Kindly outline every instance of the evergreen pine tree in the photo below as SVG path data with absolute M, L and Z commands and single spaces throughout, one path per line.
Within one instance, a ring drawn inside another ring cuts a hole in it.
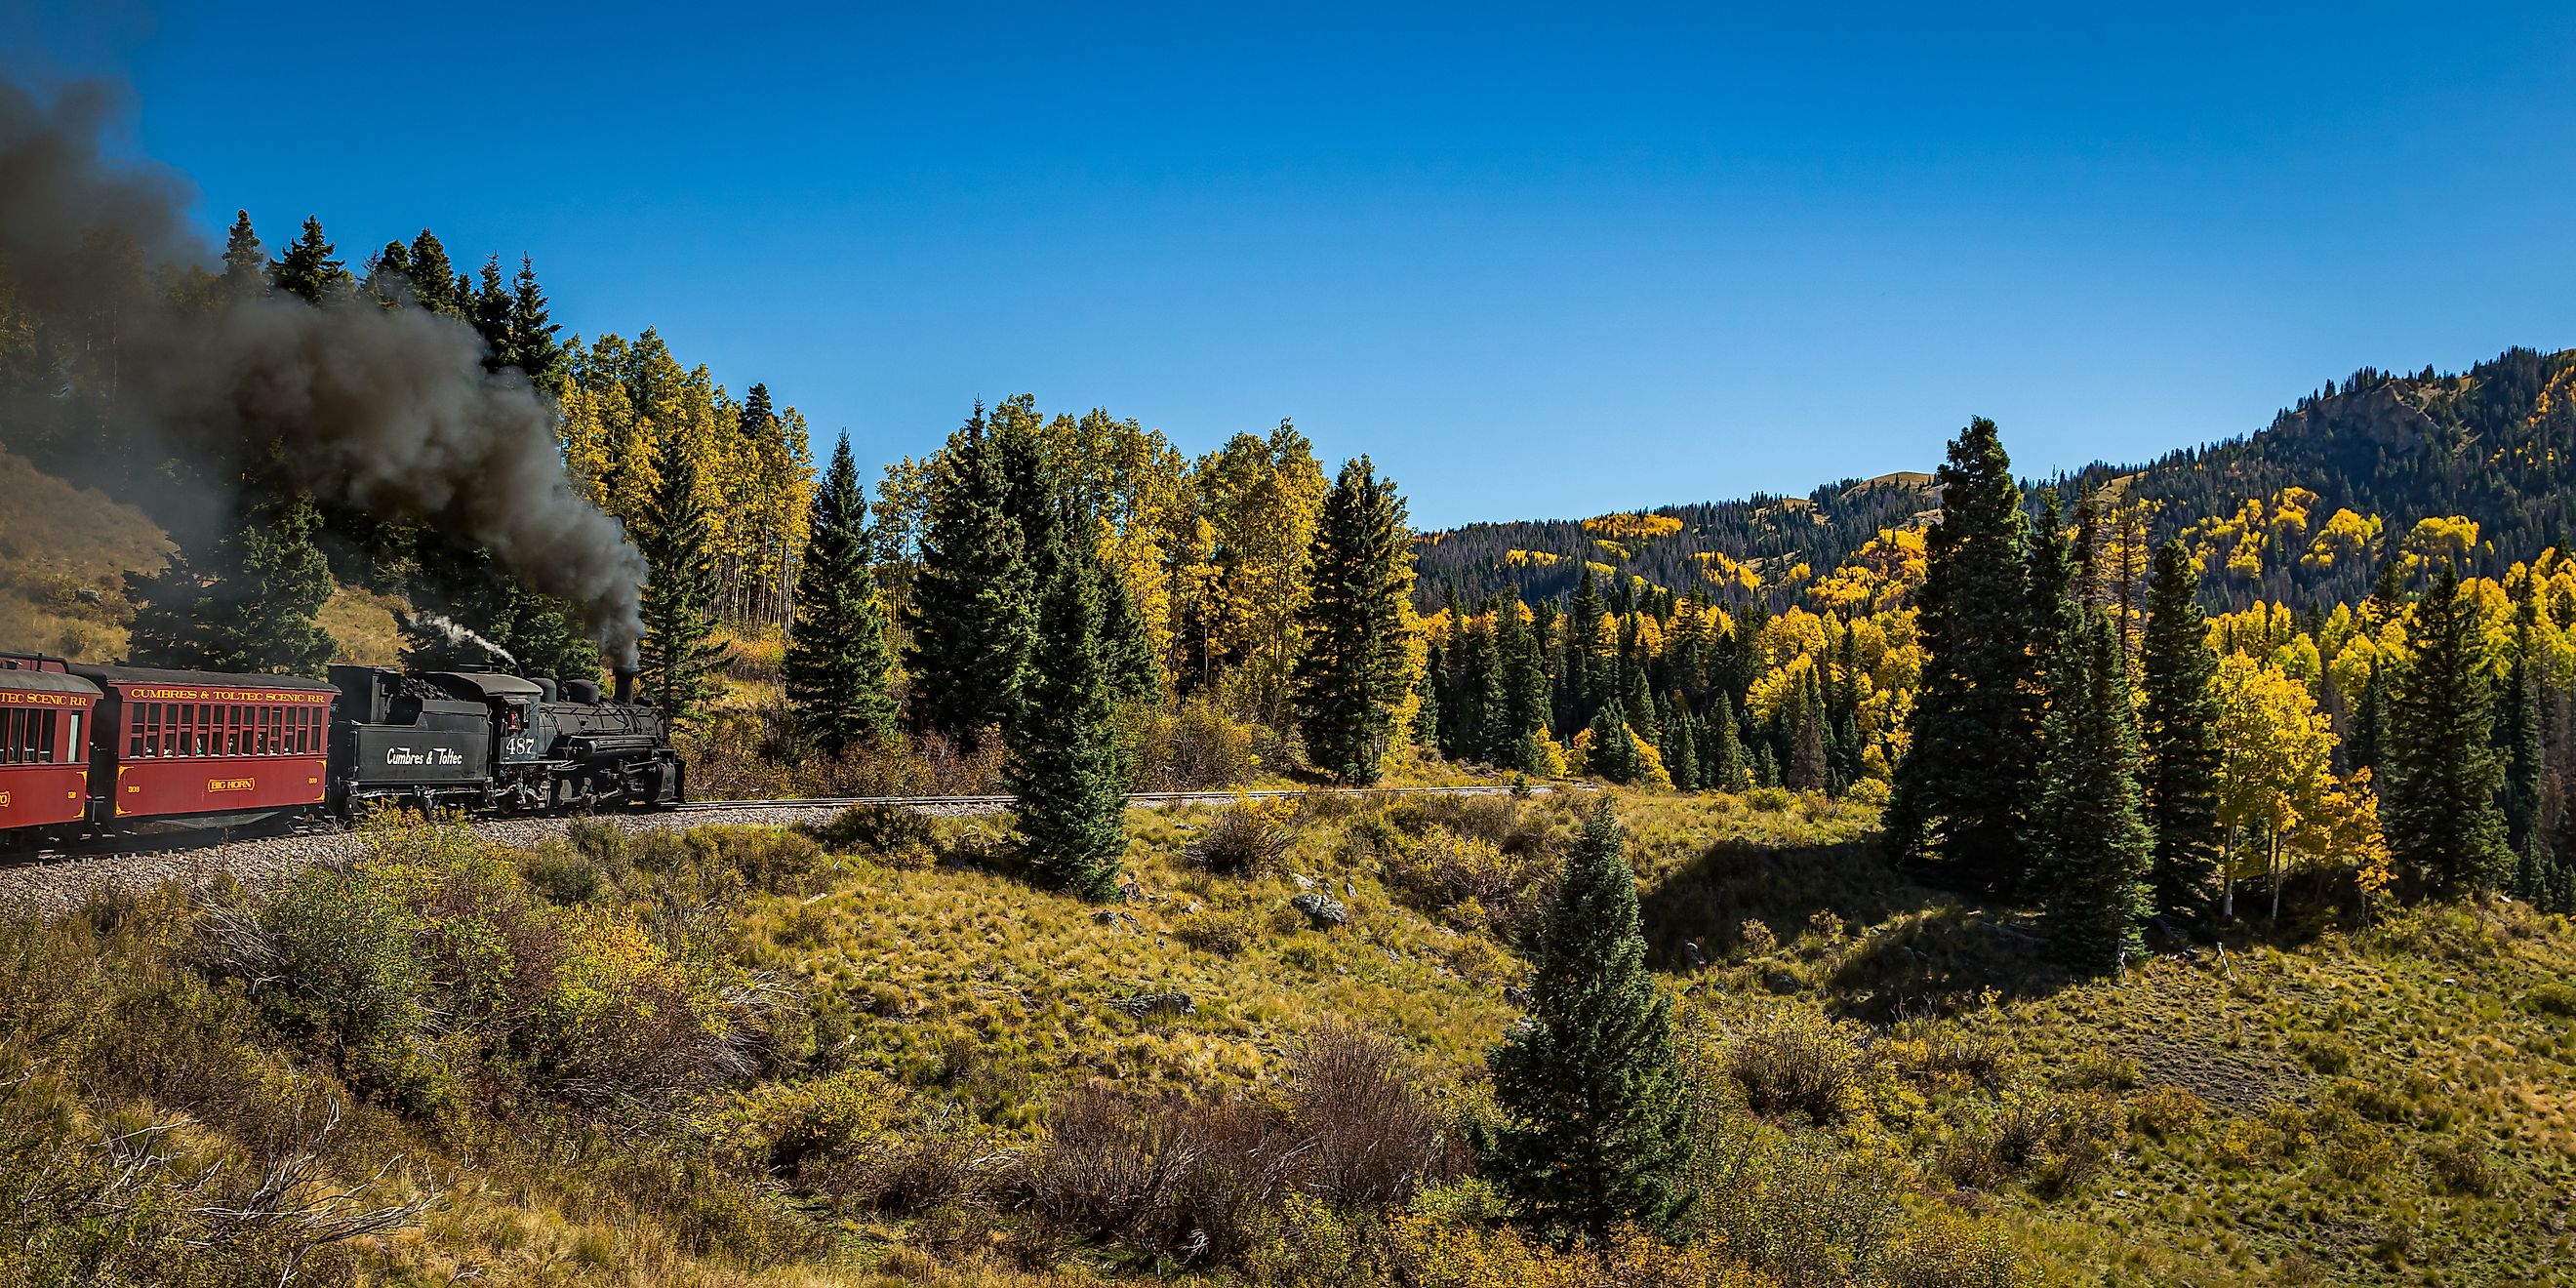
M 1510 745 L 1502 731 L 1501 716 L 1504 704 L 1501 669 L 1490 627 L 1480 620 L 1470 619 L 1460 640 L 1455 663 L 1456 675 L 1443 711 L 1451 726 L 1453 744 L 1447 753 L 1451 759 L 1493 764 L 1501 760 L 1500 749 Z
M 1416 745 L 1429 748 L 1445 757 L 1447 753 L 1439 740 L 1443 717 L 1441 699 L 1444 677 L 1443 647 L 1435 642 L 1426 650 L 1426 665 L 1416 684 L 1417 706 L 1409 734 Z
M 2461 588 L 2456 571 L 2445 565 L 2418 604 L 2407 632 L 2408 656 L 2397 669 L 2387 696 L 2389 709 L 2381 755 L 2381 813 L 2385 837 L 2401 875 L 2421 885 L 2443 891 L 2489 889 L 2513 871 L 2499 799 L 2504 768 L 2493 746 L 2493 684 L 2479 671 L 2487 651 L 2486 630 L 2477 606 Z
M 1657 709 L 1643 665 L 1632 663 L 1628 668 L 1628 680 L 1624 688 L 1623 710 L 1629 713 L 1634 731 L 1650 741 L 1659 741 L 1661 732 Z
M 2023 839 L 2025 809 L 2037 796 L 2038 675 L 2032 649 L 2027 520 L 1994 422 L 1977 417 L 1951 445 L 1939 475 L 1944 514 L 1927 535 L 1927 580 L 1920 594 L 1918 635 L 1927 656 L 1912 718 L 1911 751 L 1898 766 L 1888 828 L 1902 854 L 1937 860 L 1971 881 L 1993 888 L 2017 887 L 2029 866 Z
M 369 263 L 369 272 L 362 285 L 366 295 L 382 307 L 393 308 L 405 304 L 412 296 L 408 247 L 400 240 L 388 242 Z
M 2540 696 L 2532 669 L 2534 604 L 2527 598 L 2519 607 L 2510 660 L 2502 682 L 2496 731 L 2504 764 L 2502 807 L 2508 852 L 2513 856 L 2514 873 L 2510 887 L 2515 896 L 2531 900 L 2548 885 L 2550 860 L 2541 824 L 2545 775 Z
M 1408 684 L 1403 607 L 1411 592 L 1410 552 L 1405 532 L 1405 509 L 1392 480 L 1378 480 L 1368 456 L 1346 462 L 1326 498 L 1312 543 L 1310 595 L 1299 617 L 1304 646 L 1293 667 L 1294 701 L 1310 762 L 1349 783 L 1375 784 L 1393 730 L 1393 714 Z
M 1587 755 L 1586 768 L 1593 776 L 1615 784 L 1627 784 L 1635 781 L 1643 770 L 1634 735 L 1626 721 L 1621 702 L 1615 699 L 1602 703 L 1589 727 L 1593 741 Z
M 2141 814 L 2137 780 L 2137 739 L 2131 718 L 2132 704 L 2115 624 L 2108 617 L 2093 615 L 2056 668 L 2056 686 L 2046 721 L 2042 792 L 2034 813 L 2034 847 L 2043 885 L 2043 914 L 2060 957 L 2079 974 L 2109 975 L 2144 950 L 2141 929 L 2151 911 L 2149 873 L 2154 855 L 2153 838 Z
M 222 289 L 225 296 L 235 300 L 267 295 L 270 290 L 265 252 L 245 211 L 241 210 L 229 231 L 223 257 Z
M 1591 810 L 1568 860 L 1559 893 L 1536 934 L 1528 1022 L 1512 1030 L 1489 1058 L 1497 1102 L 1509 1119 L 1493 1160 L 1521 1219 L 1551 1239 L 1605 1248 L 1618 1225 L 1668 1226 L 1687 1201 L 1681 1178 L 1690 1156 L 1687 1093 L 1671 1040 L 1670 1002 L 1646 969 L 1635 874 L 1622 854 L 1622 835 L 1606 801 Z
M 981 406 L 934 460 L 920 558 L 906 609 L 905 665 L 911 680 L 917 727 L 949 735 L 972 747 L 984 729 L 1003 723 L 1019 705 L 1023 671 L 1034 635 L 1033 588 L 1019 525 L 1003 508 L 1009 486 L 1003 475 Z
M 1537 749 L 1536 735 L 1546 730 L 1553 703 L 1544 649 L 1540 641 L 1538 620 L 1523 621 L 1517 600 L 1507 597 L 1498 603 L 1500 680 L 1503 697 L 1501 723 L 1517 750 L 1505 766 L 1526 773 L 1539 772 L 1541 766 L 1528 762 L 1526 752 Z
M 1164 679 L 1144 620 L 1124 575 L 1101 559 L 1092 560 L 1101 581 L 1097 590 L 1102 608 L 1102 650 L 1113 700 L 1151 707 L 1160 705 Z
M 423 229 L 412 241 L 408 258 L 408 270 L 412 278 L 414 297 L 423 307 L 444 316 L 462 318 L 469 312 L 466 301 L 460 299 L 458 291 L 458 274 L 443 245 L 429 229 Z
M 1704 723 L 1703 756 L 1705 785 L 1724 791 L 1740 793 L 1753 786 L 1752 773 L 1737 731 L 1732 708 L 1723 692 L 1710 695 L 1710 707 Z
M 513 295 L 501 272 L 498 256 L 494 254 L 482 267 L 470 298 L 468 321 L 487 347 L 483 363 L 487 370 L 497 371 L 511 365 L 512 341 L 510 331 Z
M 521 268 L 512 283 L 506 333 L 508 341 L 507 366 L 517 367 L 535 388 L 552 391 L 560 383 L 568 358 L 557 337 L 561 328 L 550 320 L 550 305 L 534 274 L 531 258 L 523 256 Z M 864 523 L 854 517 L 852 522 L 864 528 Z
M 1061 512 L 1045 529 L 1030 561 L 1038 586 L 1037 646 L 1046 664 L 1029 667 L 1022 702 L 1005 729 L 1012 757 L 1006 780 L 1015 797 L 1015 827 L 1032 867 L 1051 884 L 1092 902 L 1115 896 L 1125 844 L 1123 770 L 1113 728 L 1109 678 L 1101 651 L 1096 555 L 1087 541 L 1077 546 L 1066 539 L 1074 516 Z
M 1555 727 L 1568 729 L 1587 725 L 1593 718 L 1598 705 L 1610 695 L 1605 692 L 1606 678 L 1601 673 L 1598 642 L 1600 626 L 1607 612 L 1588 561 L 1580 574 L 1577 589 L 1567 613 L 1564 646 L 1564 691 L 1559 695 L 1564 704 Z
M 1783 784 L 1793 790 L 1822 792 L 1828 787 L 1828 769 L 1823 742 L 1822 722 L 1817 711 L 1812 683 L 1799 685 L 1791 690 L 1791 700 L 1784 705 L 1779 717 L 1786 734 L 1787 755 L 1782 768 Z
M 1661 722 L 1664 729 L 1664 743 L 1659 749 L 1663 755 L 1667 771 L 1677 791 L 1695 792 L 1702 786 L 1692 727 L 1694 722 L 1683 712 L 1673 711 Z
M 887 685 L 893 661 L 885 619 L 866 556 L 864 525 L 866 505 L 846 435 L 839 442 L 812 505 L 810 535 L 795 591 L 795 609 L 784 659 L 784 681 L 801 723 L 827 755 L 839 756 L 851 747 L 881 742 L 893 735 L 895 710 Z
M 658 477 L 651 495 L 653 517 L 637 543 L 648 564 L 649 578 L 640 598 L 645 634 L 638 653 L 641 693 L 675 723 L 695 719 L 715 693 L 714 677 L 729 661 L 726 647 L 715 638 L 714 606 L 718 589 L 709 511 L 699 492 L 696 460 L 681 435 L 672 432 L 656 445 L 654 464 Z
M 299 237 L 272 266 L 270 275 L 274 289 L 319 305 L 341 299 L 355 289 L 356 281 L 336 255 L 334 245 L 326 238 L 318 218 L 307 217 Z M 236 227 L 247 232 L 246 219 Z
M 293 674 L 319 677 L 337 649 L 333 639 L 313 618 L 334 590 L 327 561 L 314 542 L 321 516 L 308 499 L 295 497 L 262 501 L 241 522 L 193 559 L 183 551 L 158 575 L 128 574 L 128 590 L 138 607 L 130 632 L 130 659 L 137 665 L 220 671 Z
M 2156 845 L 2151 877 L 2157 910 L 2180 917 L 2198 916 L 2215 894 L 2224 839 L 2217 815 L 2216 785 L 2221 756 L 2218 742 L 2217 660 L 2207 641 L 2206 618 L 2198 604 L 2199 574 L 2180 541 L 2170 541 L 2156 552 L 2146 595 L 2146 619 L 2141 642 L 2141 755 L 2146 817 Z

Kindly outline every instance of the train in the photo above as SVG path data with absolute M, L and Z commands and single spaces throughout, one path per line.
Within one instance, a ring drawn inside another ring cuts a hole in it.
M 0 652 L 0 853 L 157 830 L 231 829 L 327 817 L 343 820 L 384 805 L 482 814 L 561 813 L 672 807 L 686 801 L 686 766 L 671 745 L 668 720 L 653 705 L 634 700 L 631 675 L 620 674 L 608 696 L 595 683 L 473 671 L 406 672 L 373 666 L 332 665 L 328 679 L 80 664 L 44 654 Z

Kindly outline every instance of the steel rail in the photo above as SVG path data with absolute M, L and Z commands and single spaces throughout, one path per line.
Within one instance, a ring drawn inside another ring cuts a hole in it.
M 1278 799 L 1316 795 L 1341 796 L 1414 795 L 1504 795 L 1515 789 L 1505 785 L 1463 785 L 1372 788 L 1303 788 L 1131 793 L 1124 798 L 1131 805 L 1154 805 L 1227 802 L 1239 799 Z M 845 808 L 864 805 L 1007 808 L 1017 802 L 1013 795 L 918 795 L 767 799 L 688 802 L 660 812 L 717 812 L 741 810 L 810 808 Z M 1546 785 L 1531 785 L 1531 794 L 1542 794 L 1553 790 Z

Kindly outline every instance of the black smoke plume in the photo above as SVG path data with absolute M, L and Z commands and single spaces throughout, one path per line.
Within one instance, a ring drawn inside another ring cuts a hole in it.
M 412 306 L 389 310 L 362 298 L 317 307 L 292 296 L 225 292 L 214 278 L 196 300 L 170 288 L 173 270 L 195 274 L 213 258 L 185 221 L 191 185 L 167 168 L 109 160 L 102 143 L 124 100 L 116 88 L 91 81 L 65 89 L 49 107 L 15 84 L 0 79 L 0 289 L 13 288 L 20 315 L 68 337 L 113 335 L 112 345 L 63 344 L 59 360 L 104 394 L 105 433 L 139 465 L 158 454 L 188 456 L 214 478 L 251 462 L 320 497 L 389 518 L 423 522 L 465 542 L 485 546 L 524 587 L 568 601 L 611 661 L 631 664 L 641 632 L 638 597 L 646 566 L 617 523 L 574 488 L 560 459 L 556 407 L 514 370 L 486 371 L 482 340 L 466 326 Z M 139 256 L 144 271 L 117 271 L 121 256 Z M 28 409 L 0 407 L 0 430 Z

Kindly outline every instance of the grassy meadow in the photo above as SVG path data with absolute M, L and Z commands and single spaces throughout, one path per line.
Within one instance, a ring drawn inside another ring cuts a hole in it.
M 1883 863 L 1872 808 L 1782 793 L 1617 796 L 1700 1111 L 1689 1244 L 1566 1258 L 1511 1236 L 1472 1160 L 1494 1121 L 1481 1061 L 1516 1015 L 1517 935 L 1546 900 L 1555 860 L 1592 791 L 1514 798 L 1343 797 L 1130 812 L 1129 898 L 1099 908 L 1038 890 L 1016 874 L 1001 818 L 938 820 L 864 810 L 810 836 L 746 827 L 634 835 L 596 824 L 534 851 L 493 850 L 449 825 L 381 825 L 351 870 L 317 870 L 264 904 L 234 893 L 125 897 L 52 922 L 20 915 L 0 932 L 0 1006 L 14 1078 L 0 1094 L 0 1178 L 23 1195 L 0 1245 L 14 1282 L 421 1283 L 660 1285 L 1227 1283 L 2175 1284 L 2540 1284 L 2566 1281 L 2576 932 L 2507 904 L 2431 907 L 2367 926 L 2311 923 L 2156 956 L 2117 981 L 2069 984 L 2027 914 L 1924 887 Z M 1289 901 L 1320 891 L 1348 921 L 1327 927 Z

